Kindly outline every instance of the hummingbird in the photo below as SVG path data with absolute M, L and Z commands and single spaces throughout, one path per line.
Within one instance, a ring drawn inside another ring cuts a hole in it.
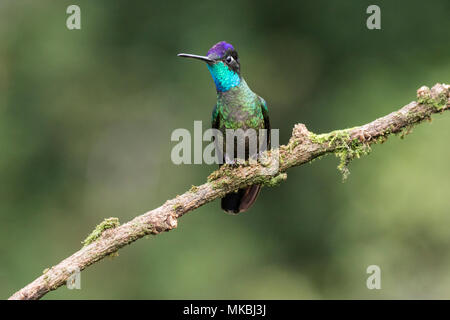
M 178 54 L 179 57 L 191 58 L 205 62 L 215 84 L 217 95 L 217 101 L 212 113 L 212 128 L 220 130 L 225 138 L 227 129 L 241 130 L 253 129 L 260 133 L 259 129 L 266 129 L 264 136 L 259 134 L 259 139 L 266 139 L 266 147 L 270 149 L 270 124 L 267 105 L 264 99 L 259 96 L 251 90 L 242 76 L 240 61 L 237 52 L 233 46 L 225 41 L 221 41 L 210 48 L 206 56 L 182 53 Z M 237 214 L 248 210 L 256 200 L 261 189 L 261 185 L 252 185 L 225 195 L 221 200 L 221 207 L 226 213 Z M 226 158 L 228 153 L 218 155 L 223 159 L 222 163 L 237 160 L 233 153 L 233 159 Z M 245 160 L 252 156 L 249 152 L 248 141 L 240 142 L 245 144 Z M 219 142 L 215 138 L 215 142 L 223 144 L 219 150 L 226 150 L 226 138 Z M 259 152 L 264 151 L 258 142 Z M 236 141 L 234 141 L 234 146 L 236 149 Z

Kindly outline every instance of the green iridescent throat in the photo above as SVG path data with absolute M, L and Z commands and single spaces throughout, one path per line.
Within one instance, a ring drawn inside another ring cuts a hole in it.
M 240 76 L 232 70 L 221 61 L 220 61 L 212 65 L 207 65 L 210 72 L 215 83 L 217 91 L 221 92 L 225 92 L 229 90 L 234 87 L 238 86 L 241 82 Z

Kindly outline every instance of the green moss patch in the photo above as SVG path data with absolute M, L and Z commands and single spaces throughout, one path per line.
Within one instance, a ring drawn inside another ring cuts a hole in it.
M 88 245 L 90 244 L 99 238 L 105 230 L 118 227 L 120 224 L 119 219 L 115 217 L 110 217 L 101 222 L 91 233 L 83 242 L 82 240 L 83 247 Z
M 362 142 L 357 138 L 350 140 L 350 135 L 349 133 L 351 129 L 346 129 L 342 130 L 337 130 L 326 134 L 322 134 L 318 135 L 311 133 L 310 138 L 312 142 L 321 144 L 328 143 L 330 147 L 333 147 L 334 149 L 333 153 L 341 160 L 337 168 L 341 172 L 343 177 L 343 181 L 345 181 L 350 173 L 348 166 L 353 159 L 369 154 L 371 150 L 369 144 Z

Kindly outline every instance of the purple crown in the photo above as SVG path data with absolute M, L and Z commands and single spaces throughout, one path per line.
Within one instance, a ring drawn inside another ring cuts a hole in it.
M 234 50 L 234 47 L 230 44 L 224 41 L 221 41 L 216 44 L 211 48 L 209 50 L 207 54 L 208 57 L 213 59 L 222 58 L 227 50 Z

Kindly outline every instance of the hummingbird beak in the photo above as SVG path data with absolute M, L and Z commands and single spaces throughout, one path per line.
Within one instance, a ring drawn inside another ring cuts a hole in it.
M 191 58 L 196 59 L 204 61 L 208 63 L 212 63 L 215 61 L 205 56 L 203 56 L 191 54 L 180 53 L 180 54 L 176 55 L 180 57 Z

